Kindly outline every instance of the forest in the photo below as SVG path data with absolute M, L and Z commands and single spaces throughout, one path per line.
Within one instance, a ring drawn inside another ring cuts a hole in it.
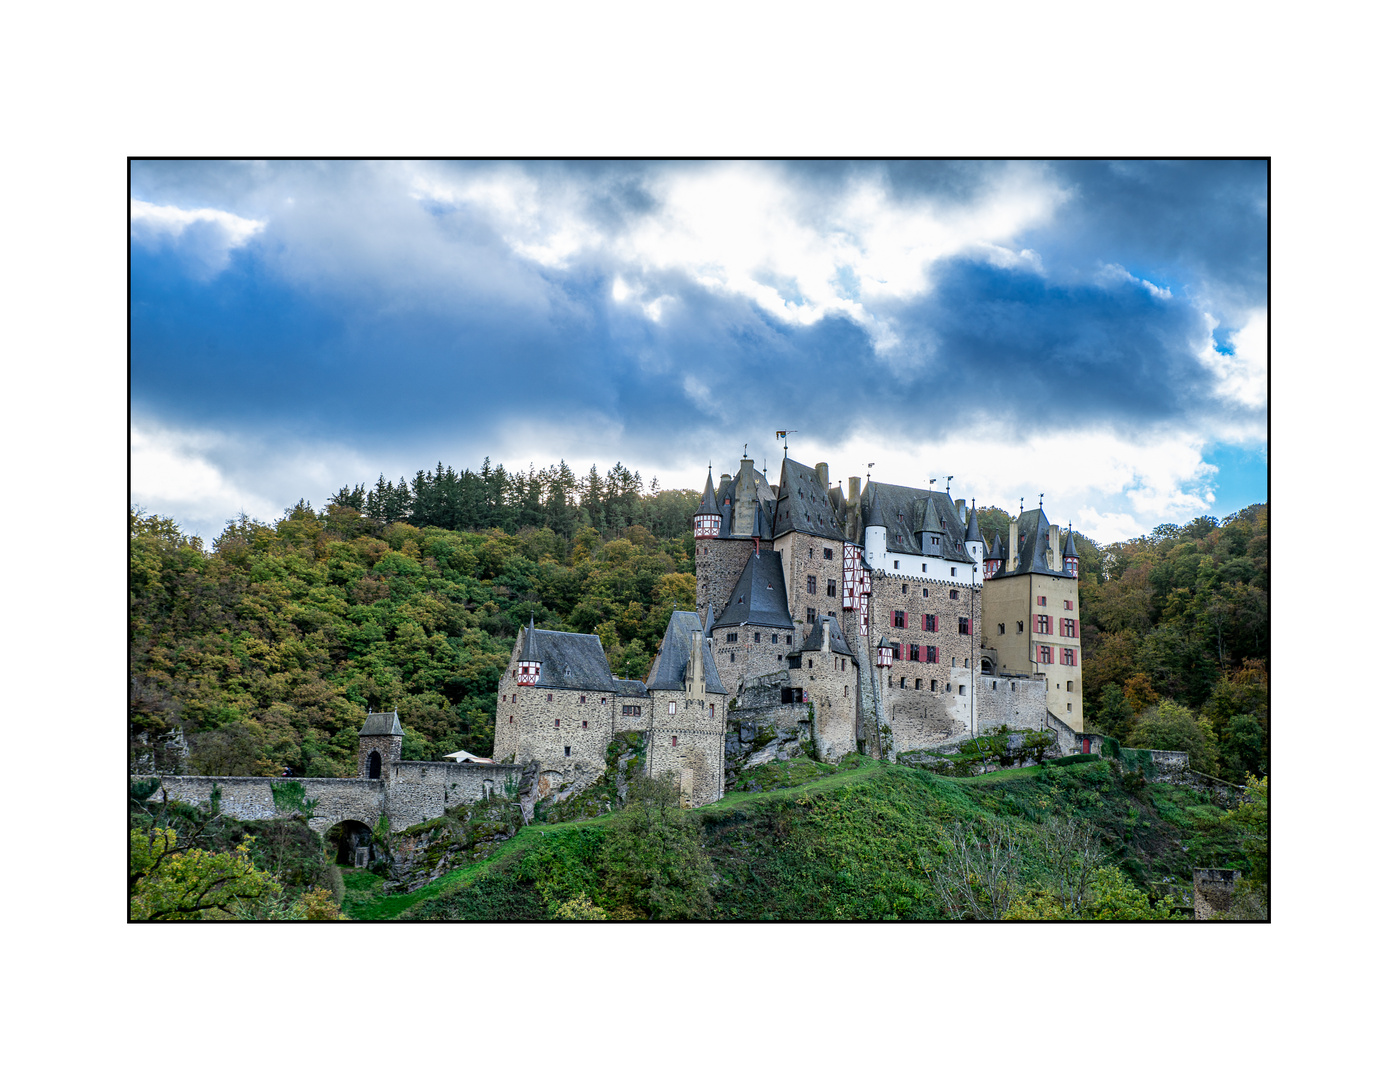
M 397 708 L 404 726 L 404 758 L 431 758 L 459 749 L 488 756 L 493 740 L 495 690 L 519 627 L 533 618 L 541 628 L 598 634 L 617 675 L 644 678 L 672 610 L 694 603 L 692 515 L 699 492 L 662 489 L 621 465 L 579 476 L 565 464 L 512 474 L 486 460 L 479 471 L 437 467 L 404 480 L 342 487 L 318 509 L 304 499 L 273 523 L 233 519 L 207 550 L 170 518 L 133 506 L 130 518 L 130 729 L 133 766 L 168 768 L 187 753 L 182 769 L 213 775 L 351 776 L 364 711 Z M 1268 770 L 1268 513 L 1263 503 L 1224 518 L 1160 525 L 1146 536 L 1102 546 L 1079 534 L 1086 723 L 1124 745 L 1188 750 L 1196 769 L 1237 782 Z M 1008 534 L 1009 514 L 992 506 L 977 512 L 981 532 Z

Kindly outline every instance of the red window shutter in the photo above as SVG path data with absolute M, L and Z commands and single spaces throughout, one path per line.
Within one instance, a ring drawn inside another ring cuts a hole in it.
M 933 645 L 932 650 L 932 660 L 934 663 L 939 661 L 939 647 Z
M 1066 631 L 1066 621 L 1064 617 L 1059 617 L 1059 636 L 1067 636 Z
M 938 616 L 934 614 L 931 616 L 932 624 L 931 628 L 934 632 L 938 630 Z
M 894 612 L 891 609 L 890 614 L 890 627 L 892 628 L 896 626 L 895 620 L 896 616 Z

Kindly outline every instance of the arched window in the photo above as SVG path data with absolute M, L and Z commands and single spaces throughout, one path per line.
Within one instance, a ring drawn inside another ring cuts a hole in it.
M 379 751 L 371 751 L 367 761 L 368 773 L 368 778 L 373 779 L 377 779 L 381 778 L 382 759 Z

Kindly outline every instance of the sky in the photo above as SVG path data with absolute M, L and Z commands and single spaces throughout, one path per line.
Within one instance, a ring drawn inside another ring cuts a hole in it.
M 953 496 L 1013 510 L 1042 498 L 1050 517 L 1105 543 L 1267 500 L 1268 178 L 1264 161 L 930 161 L 325 161 L 134 161 L 130 167 L 131 501 L 210 540 L 239 511 L 270 521 L 303 497 L 320 507 L 339 487 L 446 465 L 477 468 L 486 456 L 512 470 L 566 461 L 578 472 L 619 462 L 666 487 L 702 487 L 707 468 L 732 473 L 744 448 L 778 480 L 784 428 L 797 461 L 829 463 L 832 479 L 858 475 L 911 486 L 950 485 Z

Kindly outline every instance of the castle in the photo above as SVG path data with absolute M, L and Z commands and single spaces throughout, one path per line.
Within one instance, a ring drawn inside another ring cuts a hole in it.
M 539 763 L 539 795 L 563 785 L 585 785 L 603 774 L 608 743 L 623 731 L 645 734 L 647 773 L 675 775 L 686 804 L 703 805 L 723 795 L 724 745 L 730 703 L 745 711 L 772 705 L 804 707 L 818 756 L 830 762 L 853 750 L 891 759 L 903 751 L 931 748 L 1005 724 L 1015 728 L 1050 729 L 1070 740 L 1082 727 L 1076 549 L 1071 532 L 1050 523 L 1042 508 L 1021 513 L 1003 542 L 997 534 L 987 549 L 972 507 L 946 493 L 850 478 L 845 488 L 830 482 L 826 463 L 810 467 L 784 457 L 777 488 L 744 455 L 735 474 L 709 475 L 694 519 L 696 610 L 674 612 L 647 680 L 623 680 L 611 673 L 597 636 L 521 629 L 498 691 L 494 760 Z

